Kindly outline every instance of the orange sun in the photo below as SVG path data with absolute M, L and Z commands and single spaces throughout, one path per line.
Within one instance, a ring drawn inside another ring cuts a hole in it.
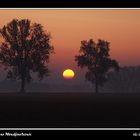
M 67 70 L 64 70 L 63 75 L 64 78 L 68 79 L 72 79 L 74 76 L 75 75 L 73 70 L 69 69 L 65 69 Z

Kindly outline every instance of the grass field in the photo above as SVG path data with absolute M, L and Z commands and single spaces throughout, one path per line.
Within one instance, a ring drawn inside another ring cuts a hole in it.
M 98 94 L 96 95 L 92 93 L 63 93 L 27 93 L 23 94 L 15 93 L 0 93 L 0 127 L 3 128 L 50 128 L 55 127 L 59 128 L 64 127 L 68 128 L 72 127 L 102 128 L 140 128 L 140 96 L 131 94 L 130 95 L 124 94 L 126 95 L 119 95 L 116 93 L 115 95 L 107 94 Z

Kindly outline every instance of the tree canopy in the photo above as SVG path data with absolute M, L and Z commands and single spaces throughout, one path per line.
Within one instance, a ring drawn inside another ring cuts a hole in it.
M 34 72 L 38 73 L 38 77 L 41 79 L 45 76 L 47 76 L 49 71 L 48 68 L 48 64 L 50 56 L 50 54 L 54 52 L 54 49 L 52 45 L 50 45 L 50 37 L 51 39 L 50 33 L 47 33 L 44 29 L 42 25 L 37 23 L 33 23 L 28 19 L 24 19 L 20 20 L 16 19 L 14 19 L 6 25 L 4 27 L 0 29 L 0 33 L 3 37 L 2 42 L 0 46 L 0 63 L 8 69 L 8 71 L 7 78 L 14 79 L 12 78 L 21 80 L 21 91 L 25 92 L 24 91 L 25 83 L 31 81 L 32 77 L 31 73 Z
M 104 40 L 99 39 L 97 43 L 91 39 L 88 41 L 81 41 L 81 45 L 79 53 L 80 54 L 75 56 L 75 61 L 76 61 L 78 66 L 82 68 L 86 67 L 87 69 L 87 73 L 86 71 L 85 77 L 87 80 L 93 82 L 91 83 L 95 83 L 96 91 L 97 93 L 98 91 L 98 85 L 102 86 L 105 81 L 107 81 L 108 77 L 108 75 L 109 71 L 115 69 L 115 70 L 119 70 L 119 66 L 117 61 L 113 59 L 110 58 L 110 53 L 109 55 L 110 47 L 110 43 Z

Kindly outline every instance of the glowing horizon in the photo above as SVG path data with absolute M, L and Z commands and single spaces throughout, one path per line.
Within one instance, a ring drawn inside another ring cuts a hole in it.
M 139 53 L 140 51 L 140 38 L 139 40 L 140 34 L 140 10 L 90 10 L 52 10 L 47 10 L 0 10 L 1 18 L 0 27 L 2 27 L 15 18 L 22 19 L 26 18 L 30 19 L 32 23 L 35 22 L 42 24 L 45 30 L 51 33 L 52 38 L 51 43 L 55 49 L 55 54 L 51 56 L 50 65 L 53 69 L 57 69 L 61 70 L 71 66 L 74 70 L 77 68 L 76 64 L 74 60 L 74 56 L 77 55 L 80 47 L 80 42 L 83 40 L 87 40 L 91 38 L 96 41 L 98 39 L 102 39 L 106 40 L 110 42 L 110 54 L 112 58 L 117 60 L 121 66 L 140 65 L 139 61 L 140 57 Z

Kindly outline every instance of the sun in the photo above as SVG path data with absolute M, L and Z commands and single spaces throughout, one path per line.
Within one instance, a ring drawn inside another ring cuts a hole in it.
M 66 69 L 65 71 L 64 69 L 63 76 L 65 79 L 72 79 L 73 78 L 75 74 L 73 70 L 69 69 Z

